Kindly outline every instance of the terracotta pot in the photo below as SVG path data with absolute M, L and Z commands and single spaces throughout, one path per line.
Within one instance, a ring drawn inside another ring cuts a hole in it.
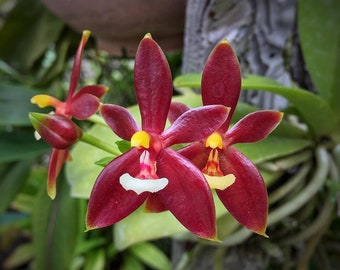
M 99 48 L 105 50 L 113 55 L 119 56 L 123 55 L 134 56 L 139 42 L 147 32 L 151 33 L 153 37 L 160 45 L 164 51 L 168 51 L 181 50 L 183 45 L 183 37 L 186 0 L 56 0 L 42 0 L 48 9 L 71 27 L 80 31 L 86 29 L 90 30 L 96 39 Z

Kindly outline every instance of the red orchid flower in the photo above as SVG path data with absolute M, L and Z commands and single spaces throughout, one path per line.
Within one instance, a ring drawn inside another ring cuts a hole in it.
M 172 80 L 169 66 L 161 49 L 150 35 L 146 35 L 139 45 L 135 60 L 134 81 L 137 99 L 141 115 L 141 128 L 126 108 L 115 105 L 102 105 L 100 110 L 103 117 L 112 130 L 120 137 L 131 142 L 131 149 L 114 160 L 106 166 L 97 178 L 90 197 L 87 214 L 87 230 L 111 225 L 123 219 L 139 207 L 146 201 L 145 208 L 147 212 L 157 212 L 168 210 L 189 230 L 200 237 L 210 239 L 216 239 L 216 230 L 215 211 L 211 191 L 200 170 L 188 160 L 169 147 L 175 144 L 187 143 L 202 139 L 210 134 L 220 126 L 227 118 L 229 109 L 224 106 L 218 105 L 208 106 L 190 110 L 179 117 L 168 129 L 164 130 L 172 96 Z
M 203 105 L 220 104 L 232 108 L 227 119 L 222 126 L 203 141 L 196 142 L 180 150 L 179 153 L 191 160 L 205 175 L 210 187 L 216 190 L 217 195 L 230 213 L 245 227 L 261 235 L 266 236 L 265 232 L 267 223 L 268 207 L 267 190 L 262 177 L 255 165 L 245 156 L 231 145 L 238 143 L 249 143 L 258 141 L 266 137 L 281 121 L 283 114 L 277 111 L 267 110 L 258 111 L 247 115 L 229 129 L 230 120 L 238 102 L 241 86 L 241 75 L 238 60 L 232 48 L 225 39 L 217 45 L 208 58 L 202 76 L 201 86 Z M 172 122 L 180 115 L 188 109 L 185 104 L 173 103 L 170 110 L 169 118 Z
M 65 103 L 51 96 L 42 94 L 33 96 L 30 101 L 42 108 L 44 107 L 51 106 L 55 108 L 55 112 L 51 114 L 30 113 L 29 116 L 33 126 L 41 137 L 53 147 L 49 162 L 47 191 L 49 196 L 54 199 L 56 195 L 56 179 L 63 165 L 69 157 L 69 147 L 75 143 L 82 135 L 82 130 L 70 119 L 73 117 L 80 120 L 86 119 L 97 112 L 100 104 L 99 99 L 107 92 L 107 87 L 100 85 L 83 86 L 76 94 L 75 92 L 79 79 L 82 54 L 89 37 L 90 31 L 83 31 L 82 38 L 78 47 L 73 66 L 68 94 Z

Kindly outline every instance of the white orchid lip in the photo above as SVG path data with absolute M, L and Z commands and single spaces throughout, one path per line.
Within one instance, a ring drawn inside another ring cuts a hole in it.
M 204 176 L 208 183 L 211 190 L 212 189 L 225 190 L 226 188 L 230 186 L 235 182 L 236 178 L 234 174 L 230 174 L 223 176 L 213 176 L 205 174 L 204 175 Z
M 132 177 L 132 176 L 127 173 L 125 173 L 120 177 L 119 181 L 122 186 L 126 191 L 131 190 L 138 194 L 138 195 L 144 192 L 150 192 L 154 193 L 159 191 L 163 189 L 167 186 L 169 182 L 167 178 L 151 179 L 141 179 Z

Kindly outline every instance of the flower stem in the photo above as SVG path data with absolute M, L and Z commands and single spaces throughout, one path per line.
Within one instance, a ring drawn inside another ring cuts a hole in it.
M 116 156 L 117 156 L 121 155 L 121 153 L 118 149 L 111 145 L 91 135 L 87 133 L 83 133 L 81 139 L 80 137 L 80 141 L 84 142 L 90 145 L 94 146 L 107 152 Z

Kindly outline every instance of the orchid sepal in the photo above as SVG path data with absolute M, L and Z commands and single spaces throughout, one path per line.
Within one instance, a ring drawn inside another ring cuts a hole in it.
M 63 149 L 61 150 L 53 148 L 50 157 L 48 170 L 47 187 L 47 193 L 48 195 L 52 200 L 55 199 L 56 193 L 56 183 L 57 177 L 62 168 L 64 163 L 70 158 L 68 149 Z
M 163 52 L 156 42 L 152 38 L 150 34 L 146 34 L 140 43 L 138 49 L 135 59 L 134 74 L 134 83 L 136 91 L 136 95 L 139 106 L 142 122 L 142 129 L 148 132 L 160 134 L 164 129 L 170 104 L 172 96 L 172 78 L 170 68 L 166 58 Z M 145 74 L 148 74 L 150 80 L 145 80 Z
M 239 63 L 237 57 L 230 44 L 225 40 L 223 40 L 214 48 L 208 57 L 203 71 L 201 84 L 203 105 L 221 104 L 231 109 L 227 120 L 220 129 L 221 131 L 225 131 L 229 128 L 230 121 L 239 99 L 241 86 L 241 72 Z

